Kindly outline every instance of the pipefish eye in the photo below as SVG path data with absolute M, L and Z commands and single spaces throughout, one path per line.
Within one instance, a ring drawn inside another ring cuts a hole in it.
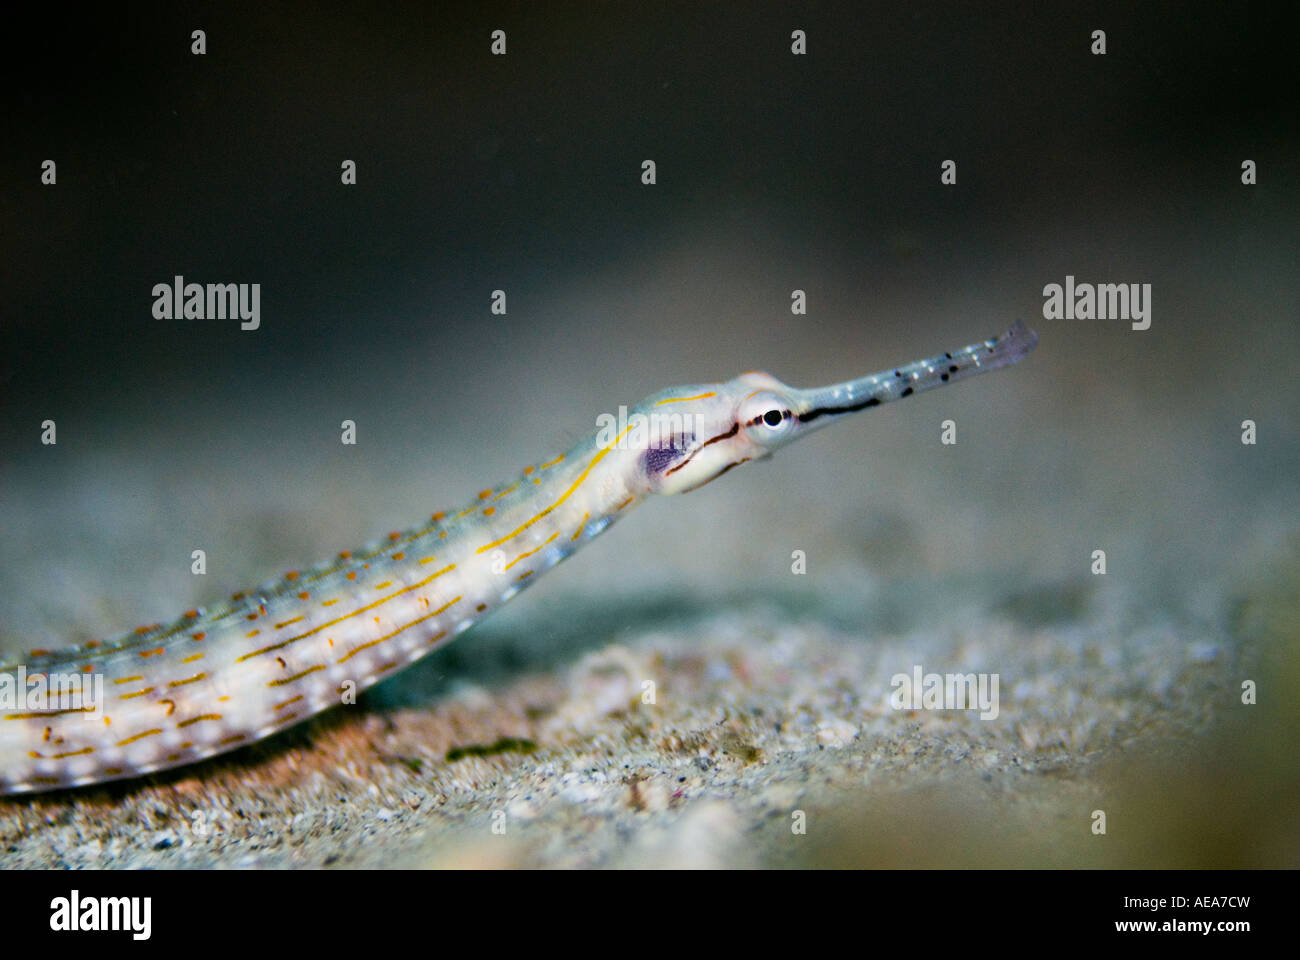
M 776 394 L 761 391 L 749 397 L 741 405 L 738 415 L 739 422 L 753 439 L 766 443 L 785 437 L 793 427 L 793 415 L 787 402 Z

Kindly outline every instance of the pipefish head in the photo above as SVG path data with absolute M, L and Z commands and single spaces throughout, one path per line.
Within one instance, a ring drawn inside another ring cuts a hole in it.
M 725 383 L 678 388 L 650 397 L 635 410 L 646 419 L 647 439 L 636 466 L 650 492 L 669 494 L 693 491 L 741 464 L 762 458 L 844 416 L 1017 362 L 1034 349 L 1038 335 L 1018 322 L 1005 334 L 927 359 L 841 383 L 809 389 L 794 388 L 763 372 L 749 372 Z

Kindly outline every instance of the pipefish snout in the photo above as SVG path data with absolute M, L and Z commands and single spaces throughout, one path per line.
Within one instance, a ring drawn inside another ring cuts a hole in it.
M 24 660 L 0 666 L 0 793 L 12 794 L 99 783 L 189 764 L 252 743 L 311 717 L 429 653 L 517 594 L 648 496 L 695 490 L 749 461 L 763 457 L 844 416 L 1018 362 L 1034 349 L 1037 334 L 1018 323 L 1002 336 L 865 377 L 815 389 L 795 389 L 762 372 L 747 373 L 728 382 L 675 387 L 645 399 L 625 422 L 605 427 L 563 455 L 529 467 L 508 483 L 483 490 L 466 506 L 298 573 L 294 571 L 210 609 L 190 610 L 172 622 L 142 628 L 105 642 L 57 652 L 32 651 Z M 32 709 L 18 680 L 43 677 L 51 689 L 69 675 L 103 679 L 100 703 Z

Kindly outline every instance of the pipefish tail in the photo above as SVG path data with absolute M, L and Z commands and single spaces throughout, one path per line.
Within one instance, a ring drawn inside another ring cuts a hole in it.
M 58 652 L 34 650 L 22 661 L 0 666 L 0 722 L 0 793 L 14 794 L 105 782 L 186 765 L 265 738 L 340 703 L 342 692 L 363 690 L 450 640 L 528 586 L 648 496 L 692 491 L 844 416 L 1021 361 L 1035 346 L 1037 335 L 1019 323 L 1001 337 L 855 380 L 813 389 L 793 389 L 765 373 L 747 373 L 729 382 L 680 386 L 648 397 L 616 431 L 607 426 L 563 455 L 529 467 L 508 483 L 481 491 L 470 504 L 301 572 L 291 572 L 214 608 L 190 610 L 172 622 L 144 627 L 114 639 Z M 71 676 L 103 678 L 100 701 L 56 710 L 54 702 L 33 710 L 14 678 L 44 676 L 53 692 Z M 664 422 L 655 443 L 636 436 L 636 430 Z

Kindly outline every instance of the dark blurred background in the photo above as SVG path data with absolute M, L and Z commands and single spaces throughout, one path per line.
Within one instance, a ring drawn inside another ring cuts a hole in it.
M 0 224 L 3 562 L 25 588 L 6 592 L 1 621 L 22 626 L 36 604 L 62 618 L 69 607 L 45 566 L 91 557 L 113 595 L 138 590 L 141 564 L 166 567 L 165 604 L 151 585 L 128 599 L 162 616 L 193 584 L 184 557 L 232 523 L 224 584 L 408 523 L 566 445 L 591 428 L 596 414 L 673 383 L 724 379 L 758 367 L 800 386 L 840 380 L 986 337 L 1021 316 L 1042 330 L 1042 347 L 1028 364 L 825 433 L 769 468 L 643 521 L 644 559 L 705 523 L 723 530 L 772 521 L 784 536 L 842 538 L 846 521 L 869 566 L 929 570 L 962 564 L 1071 572 L 1097 532 L 1147 526 L 1144 543 L 1173 553 L 1256 523 L 1275 495 L 1295 502 L 1298 188 L 1295 60 L 1283 5 L 911 4 L 410 4 L 320 10 L 273 4 L 134 4 L 2 14 L 6 70 Z M 1070 274 L 1082 281 L 1152 283 L 1153 326 L 1137 334 L 1124 321 L 1042 321 L 1042 287 Z M 262 329 L 244 334 L 233 321 L 154 320 L 151 287 L 178 274 L 192 281 L 262 284 Z M 722 533 L 698 553 L 699 577 L 750 551 Z M 772 487 L 802 489 L 803 512 L 753 515 Z M 953 415 L 963 427 L 957 448 L 938 447 L 938 421 Z M 359 422 L 359 447 L 337 443 L 342 418 Z M 1259 421 L 1259 446 L 1237 442 L 1245 417 Z M 38 444 L 43 419 L 57 420 L 58 448 Z M 508 315 L 489 314 L 490 290 L 507 291 Z M 39 184 L 42 160 L 58 161 L 58 186 Z M 507 30 L 508 55 L 489 55 L 489 34 Z M 793 288 L 808 291 L 808 316 L 790 314 Z M 1240 163 L 1257 161 L 1259 185 L 1241 185 Z M 357 186 L 340 185 L 342 160 L 357 161 Z M 939 184 L 944 159 L 957 161 L 957 186 Z M 794 28 L 807 31 L 808 55 L 790 54 Z M 657 161 L 658 185 L 639 183 L 645 158 Z M 1106 30 L 1107 55 L 1090 54 L 1092 30 Z M 189 53 L 194 28 L 206 30 L 207 55 Z
M 1227 708 L 1205 690 L 1232 691 L 1257 653 L 1284 665 L 1295 651 L 1300 381 L 1297 77 L 1288 4 L 908 4 L 368 4 L 337 10 L 274 4 L 131 4 L 0 13 L 5 78 L 0 136 L 0 652 L 102 637 L 168 616 L 420 519 L 563 449 L 596 426 L 595 416 L 661 388 L 765 369 L 799 387 L 865 374 L 988 337 L 1021 317 L 1040 330 L 1041 345 L 1024 365 L 863 415 L 677 502 L 648 504 L 493 620 L 487 636 L 522 651 L 574 642 L 577 604 L 593 602 L 593 644 L 662 597 L 714 611 L 748 592 L 803 593 L 857 636 L 923 630 L 942 651 L 955 628 L 1009 678 L 1076 695 L 1116 724 L 1151 709 L 1192 731 Z M 1265 850 L 1295 849 L 1296 774 L 1275 714 L 1235 716 L 1210 758 L 1248 752 L 1245 770 L 1269 774 L 1237 811 Z M 179 273 L 192 282 L 261 283 L 261 330 L 241 333 L 237 321 L 154 320 L 151 288 Z M 1124 320 L 1043 320 L 1043 287 L 1071 274 L 1081 281 L 1152 284 L 1152 328 L 1135 333 Z M 1035 630 L 1045 650 L 1075 636 L 1080 654 L 1060 675 L 1014 658 L 997 618 Z M 1183 864 L 1234 863 L 1196 846 L 1213 803 L 1171 826 Z M 1169 804 L 1246 775 L 1214 758 L 1166 794 Z M 1081 740 L 1072 761 L 1115 745 L 1104 734 Z M 1120 770 L 1148 824 L 1162 815 Z M 809 551 L 808 577 L 789 576 L 791 550 Z M 1089 575 L 1090 552 L 1108 550 L 1108 577 Z M 209 576 L 189 575 L 194 548 L 208 550 Z M 938 444 L 941 420 L 957 420 L 957 447 Z M 338 443 L 341 420 L 358 422 L 358 446 Z M 489 55 L 490 32 L 507 31 L 508 55 Z M 58 446 L 39 444 L 42 420 L 58 422 Z M 58 162 L 58 186 L 40 185 L 43 160 Z M 791 55 L 791 30 L 807 31 L 808 55 Z M 791 315 L 794 288 L 808 291 L 808 315 Z M 357 162 L 357 186 L 340 185 L 341 161 Z M 1240 422 L 1257 421 L 1259 443 L 1241 445 Z M 957 185 L 940 185 L 940 163 L 957 161 Z M 206 31 L 207 55 L 190 55 L 192 29 Z M 507 316 L 488 312 L 496 288 L 508 293 Z M 658 184 L 640 184 L 642 160 L 657 162 Z M 1094 29 L 1106 30 L 1107 55 L 1089 53 Z M 1257 162 L 1258 185 L 1240 183 L 1244 159 Z
M 744 530 L 770 523 L 776 536 L 830 541 L 875 569 L 932 572 L 963 566 L 1075 573 L 1081 551 L 1110 531 L 1172 556 L 1187 583 L 1221 563 L 1224 532 L 1251 528 L 1294 497 L 1297 317 L 1296 69 L 1281 5 L 820 5 L 804 7 L 691 4 L 397 5 L 327 11 L 276 5 L 144 5 L 3 15 L 7 70 L 0 230 L 3 564 L 24 588 L 5 592 L 8 629 L 70 607 L 44 565 L 92 561 L 110 593 L 161 616 L 195 583 L 186 570 L 189 543 L 230 537 L 220 580 L 229 584 L 410 522 L 574 441 L 604 412 L 674 382 L 710 381 L 761 367 L 798 386 L 843 379 L 983 338 L 1021 316 L 1042 330 L 1041 349 L 1026 365 L 827 432 L 766 470 L 658 512 L 632 562 L 654 562 L 657 546 L 704 578 L 749 551 Z M 1120 320 L 1043 321 L 1041 288 L 1070 274 L 1082 281 L 1152 283 L 1153 326 L 1138 334 Z M 262 329 L 244 334 L 233 321 L 154 320 L 151 287 L 178 274 L 194 281 L 262 284 Z M 802 509 L 756 510 L 774 488 L 801 490 Z M 703 522 L 719 529 L 691 560 L 675 547 Z M 963 427 L 956 449 L 937 445 L 938 420 L 952 415 Z M 164 587 L 141 586 L 140 564 L 167 569 Z M 341 447 L 337 424 L 357 420 L 361 445 Z M 1256 448 L 1238 443 L 1240 420 L 1260 423 Z M 58 422 L 58 448 L 38 444 L 43 419 Z M 508 55 L 488 54 L 494 28 L 508 31 Z M 39 184 L 42 160 L 58 161 L 58 186 Z M 793 288 L 808 291 L 808 316 L 790 314 Z M 357 161 L 357 186 L 339 184 L 341 160 Z M 1257 161 L 1259 185 L 1241 185 L 1240 162 Z M 793 28 L 807 31 L 808 55 L 789 53 Z M 489 314 L 489 294 L 507 291 L 508 315 Z M 939 184 L 942 160 L 957 161 L 957 186 Z M 658 185 L 639 183 L 644 158 L 657 161 Z M 1091 30 L 1106 30 L 1108 54 L 1091 55 Z M 189 53 L 194 28 L 206 30 L 207 55 Z

